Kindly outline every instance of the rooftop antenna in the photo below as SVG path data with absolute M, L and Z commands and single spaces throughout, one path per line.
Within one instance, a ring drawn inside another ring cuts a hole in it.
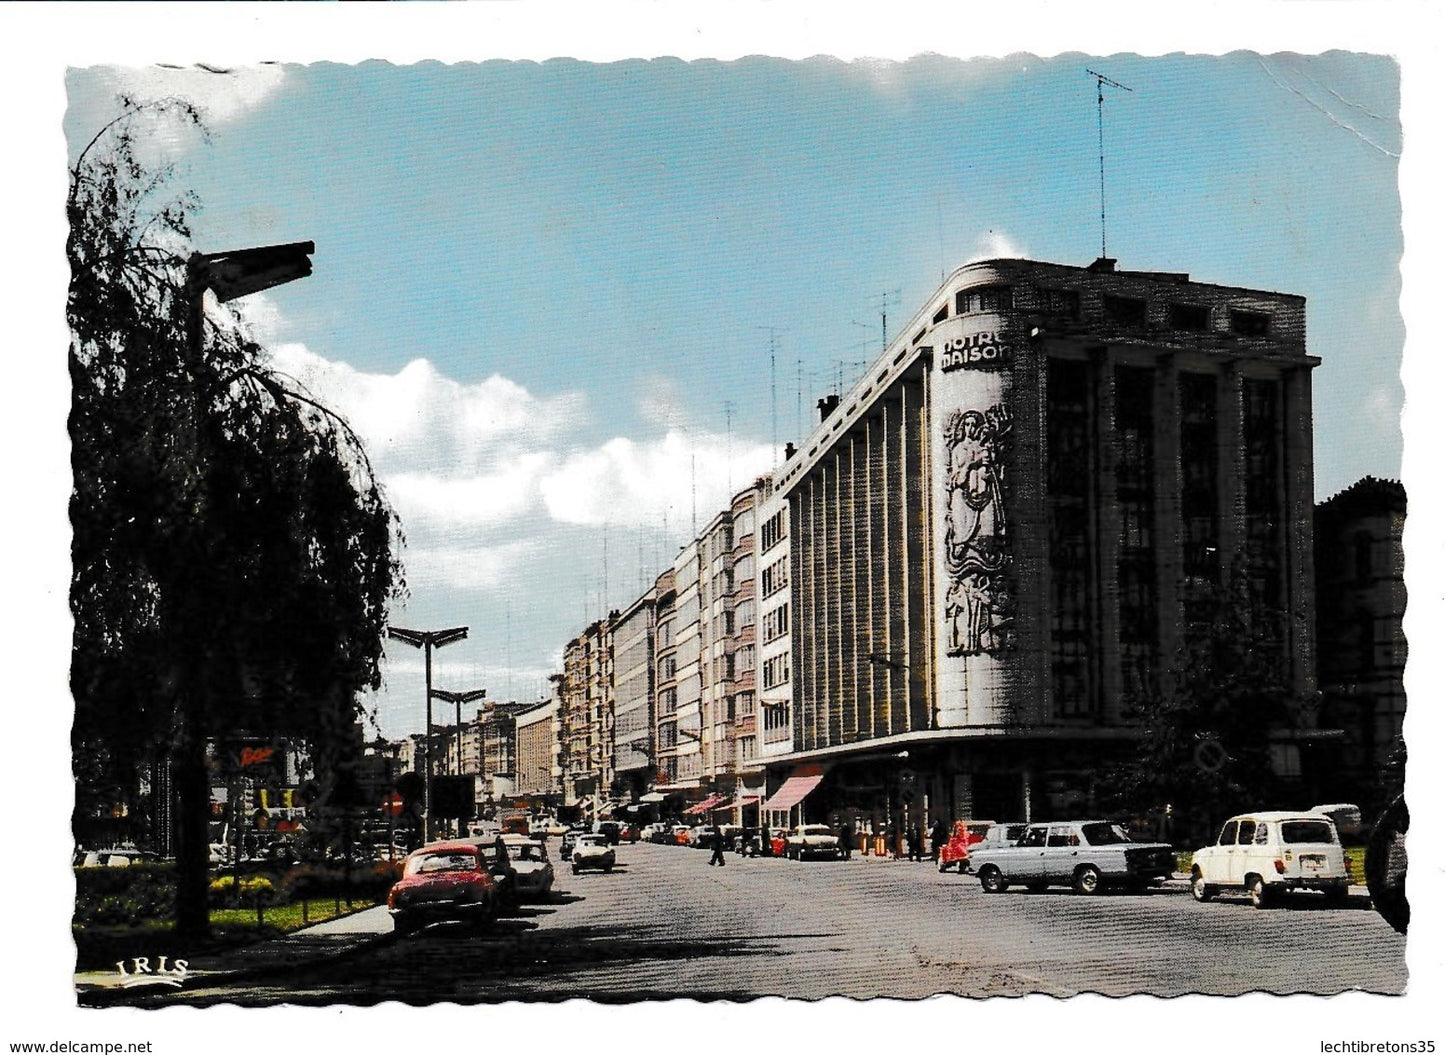
M 735 406 L 734 401 L 724 399 L 723 404 L 725 415 L 726 428 L 727 492 L 730 500 L 732 493 L 732 462 L 731 425 L 732 413 Z
M 1086 69 L 1087 73 L 1096 79 L 1097 85 L 1098 134 L 1099 156 L 1101 240 L 1101 259 L 1107 259 L 1104 163 L 1104 147 L 1102 115 L 1104 98 L 1102 88 L 1106 85 L 1119 89 L 1132 92 L 1134 90 L 1092 69 Z
M 880 310 L 882 325 L 882 349 L 886 351 L 888 342 L 887 339 L 887 313 L 890 297 L 897 298 L 901 297 L 901 289 L 895 289 L 891 291 L 884 291 L 879 295 L 881 302 Z
M 771 421 L 772 434 L 771 439 L 774 457 L 774 466 L 776 466 L 779 449 L 778 442 L 777 393 L 776 359 L 778 328 L 771 326 L 760 326 L 756 328 L 768 331 L 769 335 Z

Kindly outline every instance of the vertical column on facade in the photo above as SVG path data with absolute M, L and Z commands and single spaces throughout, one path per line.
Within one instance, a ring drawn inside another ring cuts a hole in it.
M 1094 349 L 1091 355 L 1096 411 L 1094 421 L 1094 443 L 1098 473 L 1098 490 L 1094 504 L 1095 543 L 1098 565 L 1092 570 L 1098 614 L 1094 645 L 1095 679 L 1100 688 L 1100 718 L 1107 723 L 1117 722 L 1121 714 L 1122 678 L 1121 674 L 1118 572 L 1121 527 L 1117 499 L 1118 482 L 1117 457 L 1114 439 L 1117 408 L 1116 359 L 1109 348 Z
M 879 507 L 874 533 L 883 565 L 880 605 L 883 610 L 883 655 L 891 658 L 903 645 L 903 607 L 900 603 L 900 570 L 903 564 L 897 539 L 900 531 L 892 511 L 897 509 L 897 478 L 899 474 L 899 423 L 897 419 L 897 406 L 889 396 L 878 401 L 882 415 L 879 424 L 879 474 L 877 480 Z M 899 703 L 899 680 L 891 662 L 879 667 L 883 687 L 873 727 L 873 736 L 889 736 L 894 727 L 893 717 Z
M 816 609 L 815 640 L 819 648 L 815 659 L 815 692 L 810 734 L 812 748 L 824 746 L 828 711 L 833 693 L 831 673 L 833 650 L 832 637 L 835 625 L 829 579 L 829 558 L 831 543 L 828 531 L 828 511 L 833 500 L 827 461 L 819 465 L 813 517 L 815 544 L 813 555 L 813 583 L 816 594 Z
M 908 730 L 929 729 L 928 654 L 932 634 L 929 620 L 931 588 L 924 550 L 924 535 L 930 530 L 929 481 L 925 478 L 926 463 L 923 449 L 927 441 L 927 425 L 922 384 L 907 379 L 902 387 L 904 398 L 903 424 L 906 443 L 903 478 L 904 498 L 902 509 L 904 522 L 906 631 L 907 655 Z
M 890 634 L 889 593 L 889 565 L 887 549 L 887 509 L 886 498 L 888 434 L 887 422 L 888 406 L 886 400 L 879 400 L 880 415 L 870 417 L 866 424 L 868 443 L 867 470 L 867 500 L 868 557 L 864 570 L 867 582 L 869 605 L 869 643 L 872 654 L 889 656 L 894 648 Z M 867 666 L 868 702 L 867 724 L 859 723 L 865 736 L 882 736 L 887 734 L 887 699 L 889 667 L 885 664 L 869 662 Z
M 1312 379 L 1309 365 L 1287 370 L 1284 376 L 1284 507 L 1287 561 L 1285 591 L 1285 611 L 1291 614 L 1286 629 L 1285 654 L 1292 659 L 1291 681 L 1295 693 L 1311 693 L 1316 689 L 1315 602 L 1315 576 L 1313 556 L 1313 524 L 1314 504 L 1312 402 Z
M 1154 492 L 1155 514 L 1154 533 L 1156 594 L 1159 655 L 1165 667 L 1183 646 L 1183 611 L 1180 587 L 1184 579 L 1183 467 L 1181 449 L 1181 414 L 1179 372 L 1174 355 L 1161 355 L 1157 361 L 1154 376 Z
M 838 691 L 836 704 L 830 708 L 830 716 L 837 715 L 836 727 L 830 719 L 830 744 L 842 743 L 857 726 L 857 688 L 858 682 L 856 636 L 860 622 L 857 611 L 859 594 L 856 588 L 856 571 L 855 462 L 856 450 L 852 433 L 840 439 L 837 446 L 838 488 L 836 534 L 837 542 L 838 639 Z
M 1011 471 L 1009 545 L 1013 560 L 1015 645 L 1009 712 L 1018 721 L 1033 723 L 1045 721 L 1049 716 L 1050 655 L 1049 512 L 1047 485 L 1046 421 L 1047 359 L 1040 342 L 1033 345 L 1031 354 L 1016 356 L 1010 402 L 1015 423 L 1012 432 L 1014 450 Z
M 1244 571 L 1244 559 L 1246 498 L 1244 463 L 1244 390 L 1243 375 L 1238 363 L 1230 363 L 1219 378 L 1217 411 L 1218 429 L 1218 452 L 1217 463 L 1219 475 L 1218 502 L 1220 569 L 1220 584 L 1226 591 L 1232 588 L 1234 578 Z
M 898 401 L 889 405 L 891 415 L 887 489 L 888 512 L 886 543 L 890 573 L 888 605 L 890 613 L 889 655 L 892 659 L 909 656 L 908 620 L 906 600 L 912 581 L 908 573 L 906 539 L 908 527 L 906 499 L 907 453 L 910 445 L 906 423 L 908 401 L 905 396 L 906 384 L 898 384 Z M 887 733 L 894 734 L 906 731 L 909 682 L 908 670 L 890 663 L 888 670 L 888 693 L 889 707 Z
M 799 483 L 789 500 L 789 539 L 791 591 L 791 618 L 789 634 L 792 643 L 789 674 L 792 691 L 791 728 L 794 750 L 803 750 L 808 746 L 804 734 L 815 697 L 812 678 L 812 660 L 815 650 L 814 636 L 816 624 L 812 601 L 811 551 L 814 544 L 811 528 L 812 478 L 806 476 Z

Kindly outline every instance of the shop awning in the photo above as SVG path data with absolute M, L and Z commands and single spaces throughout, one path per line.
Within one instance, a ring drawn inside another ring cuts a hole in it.
M 639 797 L 639 801 L 643 803 L 660 803 L 664 801 L 666 797 L 664 794 L 657 792 L 650 792 Z
M 760 808 L 769 811 L 781 811 L 788 810 L 804 800 L 817 786 L 823 778 L 822 766 L 798 766 L 772 796 Z
M 728 801 L 727 796 L 721 795 L 712 795 L 700 802 L 684 810 L 684 814 L 693 815 L 704 813 L 721 804 Z

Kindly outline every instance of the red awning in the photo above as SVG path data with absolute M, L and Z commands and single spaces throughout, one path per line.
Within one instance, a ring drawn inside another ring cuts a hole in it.
M 762 810 L 775 811 L 788 810 L 804 800 L 809 793 L 816 788 L 824 777 L 820 766 L 803 766 L 795 769 L 779 788 L 762 806 Z
M 721 795 L 712 795 L 700 802 L 684 810 L 684 814 L 691 815 L 704 813 L 722 803 L 727 801 L 727 796 Z

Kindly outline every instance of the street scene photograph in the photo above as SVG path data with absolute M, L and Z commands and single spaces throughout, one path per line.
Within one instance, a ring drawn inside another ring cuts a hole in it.
M 12 1050 L 158 1050 L 204 1021 L 266 1027 L 341 1013 L 345 1035 L 401 1044 L 443 1023 L 515 1043 L 530 1022 L 553 1044 L 734 1046 L 785 1038 L 885 1043 L 910 1018 L 929 1045 L 1042 1010 L 1041 1029 L 1087 1012 L 1091 1037 L 1132 1052 L 1158 1027 L 1222 1044 L 1232 1015 L 1304 1050 L 1434 1050 L 1413 1009 L 1436 983 L 1439 856 L 1432 844 L 1432 639 L 1435 477 L 1407 426 L 1439 397 L 1409 369 L 1419 336 L 1406 302 L 1413 66 L 1341 19 L 1325 42 L 1211 48 L 940 47 L 910 35 L 891 48 L 635 46 L 386 50 L 227 52 L 186 35 L 170 48 L 108 54 L 93 44 L 53 67 L 52 164 L 47 256 L 64 251 L 63 289 L 37 352 L 59 384 L 54 524 L 66 567 L 46 581 L 65 617 L 43 699 L 58 715 L 50 845 L 26 854 L 56 887 L 42 941 L 70 945 L 63 1034 L 133 1045 Z

